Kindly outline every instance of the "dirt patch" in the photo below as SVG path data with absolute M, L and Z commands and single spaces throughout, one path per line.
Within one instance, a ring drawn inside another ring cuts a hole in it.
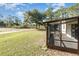
M 46 51 L 46 55 L 53 56 L 78 56 L 78 54 L 71 53 L 63 51 L 57 50 L 49 49 Z

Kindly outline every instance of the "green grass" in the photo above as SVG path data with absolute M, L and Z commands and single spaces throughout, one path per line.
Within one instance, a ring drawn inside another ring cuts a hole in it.
M 8 55 L 12 56 L 10 55 L 15 56 L 15 55 L 18 56 L 25 55 L 23 56 L 28 55 L 26 56 L 31 55 L 40 55 L 44 54 L 44 51 L 39 47 L 41 46 L 37 44 L 42 37 L 44 37 L 44 33 L 40 31 L 30 31 L 26 32 L 28 31 L 22 31 L 24 32 L 20 32 L 5 34 L 0 34 L 0 55 L 2 56 L 6 55 L 4 56 L 10 56 Z M 40 44 L 41 44 L 41 43 L 40 42 Z

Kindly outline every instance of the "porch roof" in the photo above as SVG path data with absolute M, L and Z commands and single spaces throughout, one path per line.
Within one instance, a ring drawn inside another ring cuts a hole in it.
M 61 19 L 57 19 L 48 21 L 44 21 L 43 23 L 58 23 L 63 21 L 63 23 L 72 22 L 79 18 L 79 16 L 74 16 L 76 17 L 65 18 Z M 71 21 L 71 19 L 72 19 L 72 20 Z

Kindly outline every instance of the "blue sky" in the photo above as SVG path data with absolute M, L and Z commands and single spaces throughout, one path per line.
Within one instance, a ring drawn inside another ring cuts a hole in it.
M 74 5 L 74 3 L 53 3 L 49 4 L 45 3 L 47 4 L 43 3 L 23 3 L 25 4 L 21 3 L 16 3 L 12 4 L 14 3 L 10 4 L 11 3 L 7 4 L 0 4 L 0 15 L 6 16 L 5 17 L 9 15 L 13 15 L 19 17 L 22 21 L 23 19 L 23 12 L 26 11 L 34 9 L 37 9 L 41 11 L 42 12 L 46 10 L 47 10 L 47 9 L 50 5 L 53 9 L 54 7 L 54 11 L 58 10 L 60 7 L 60 6 L 64 6 L 66 8 L 70 6 Z

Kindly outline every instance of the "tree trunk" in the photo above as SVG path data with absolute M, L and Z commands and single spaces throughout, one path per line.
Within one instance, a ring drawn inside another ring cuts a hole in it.
M 40 23 L 39 25 L 39 30 L 40 28 Z
M 36 30 L 37 28 L 37 22 L 36 24 Z

